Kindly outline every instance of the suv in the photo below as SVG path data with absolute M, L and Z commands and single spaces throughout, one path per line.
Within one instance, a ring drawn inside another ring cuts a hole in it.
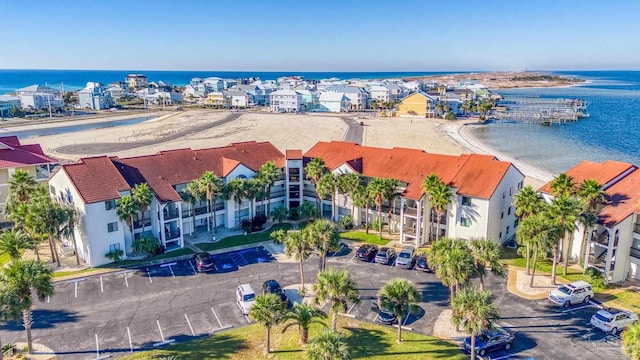
M 432 271 L 429 266 L 426 253 L 422 253 L 417 256 L 416 265 L 416 269 L 419 270 L 426 272 L 432 272 Z
M 281 300 L 289 307 L 292 305 L 284 291 L 280 285 L 276 280 L 268 280 L 263 283 L 263 294 L 275 294 L 280 297 Z
M 414 259 L 414 255 L 415 249 L 411 246 L 405 246 L 403 248 L 398 255 L 395 265 L 397 267 L 407 269 L 411 269 L 413 265 Z
M 255 293 L 249 284 L 243 284 L 238 286 L 236 292 L 237 303 L 244 315 L 248 315 L 250 309 L 254 306 L 256 297 Z
M 193 258 L 196 265 L 197 270 L 200 272 L 215 270 L 214 263 L 212 259 L 210 254 L 206 252 L 200 252 L 195 254 Z
M 388 265 L 392 265 L 393 263 L 393 259 L 395 258 L 396 254 L 394 249 L 389 247 L 382 247 L 377 253 L 374 259 L 375 263 L 383 264 Z
M 567 307 L 581 302 L 588 303 L 594 294 L 591 285 L 584 281 L 578 281 L 563 285 L 550 292 L 548 299 L 554 303 Z
M 600 310 L 593 315 L 590 321 L 591 324 L 603 331 L 615 335 L 619 332 L 638 321 L 638 316 L 632 312 L 624 310 L 610 309 L 604 310 Z

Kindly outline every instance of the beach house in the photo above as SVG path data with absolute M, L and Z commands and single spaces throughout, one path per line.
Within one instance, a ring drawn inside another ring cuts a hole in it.
M 422 92 L 416 92 L 404 98 L 396 107 L 396 116 L 401 117 L 411 117 L 434 118 L 436 117 L 436 110 L 435 105 L 437 104 L 437 100 L 429 94 Z
M 370 99 L 370 95 L 364 88 L 355 86 L 334 85 L 326 88 L 325 91 L 330 92 L 339 92 L 343 93 L 348 99 L 350 103 L 350 110 L 360 110 L 367 109 L 369 104 Z
M 595 224 L 586 228 L 582 223 L 577 222 L 569 244 L 569 259 L 584 261 L 584 268 L 594 267 L 602 271 L 607 282 L 618 282 L 628 279 L 640 279 L 640 169 L 634 164 L 609 160 L 601 162 L 584 161 L 565 172 L 567 176 L 572 177 L 576 185 L 576 190 L 584 180 L 589 179 L 595 180 L 607 194 L 605 203 L 597 206 L 597 220 Z M 538 190 L 549 203 L 553 198 L 551 191 L 551 181 Z
M 92 82 L 88 82 L 84 88 L 78 92 L 78 103 L 81 108 L 87 108 L 95 110 L 99 110 L 108 109 L 113 106 L 113 101 L 110 92 L 104 87 L 102 83 Z
M 56 160 L 44 154 L 39 144 L 21 144 L 20 140 L 15 136 L 0 137 L 0 227 L 5 227 L 8 225 L 3 212 L 10 186 L 9 182 L 14 173 L 19 169 L 26 171 L 39 183 L 47 181 L 51 173 L 58 164 Z
M 20 98 L 16 96 L 6 95 L 0 95 L 0 118 L 5 117 L 11 117 L 11 111 L 14 107 L 19 109 L 21 106 Z
M 130 89 L 139 89 L 147 87 L 149 84 L 148 79 L 145 75 L 141 74 L 128 74 L 126 78 L 125 77 L 125 81 Z
M 295 113 L 303 110 L 303 102 L 302 95 L 294 90 L 287 90 L 283 89 L 272 92 L 269 96 L 270 98 L 270 110 L 273 112 L 291 112 Z
M 350 102 L 343 92 L 324 92 L 320 94 L 318 101 L 319 105 L 318 110 L 326 112 L 334 112 L 338 113 L 343 112 L 348 112 L 351 106 Z
M 60 92 L 58 90 L 37 84 L 15 90 L 16 96 L 20 99 L 21 107 L 27 109 L 41 110 L 47 108 L 60 108 L 64 106 L 64 101 L 59 96 Z

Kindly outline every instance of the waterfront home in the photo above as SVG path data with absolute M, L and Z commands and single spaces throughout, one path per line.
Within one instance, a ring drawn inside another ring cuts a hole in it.
M 271 160 L 281 171 L 271 189 L 271 209 L 280 206 L 290 209 L 297 208 L 305 202 L 316 203 L 315 187 L 304 175 L 304 166 L 315 157 L 323 158 L 330 172 L 338 175 L 357 171 L 368 181 L 375 177 L 395 178 L 401 181 L 400 195 L 391 201 L 385 201 L 381 210 L 386 223 L 391 210 L 391 230 L 400 234 L 400 242 L 420 246 L 432 240 L 436 235 L 464 238 L 485 237 L 501 242 L 513 237 L 517 223 L 512 203 L 514 194 L 522 187 L 523 176 L 513 165 L 486 155 L 469 155 L 453 156 L 430 154 L 420 150 L 399 148 L 387 149 L 361 146 L 354 143 L 334 141 L 318 143 L 305 154 L 300 150 L 286 150 L 285 155 L 268 142 L 244 142 L 222 147 L 196 150 L 188 149 L 164 151 L 151 155 L 126 158 L 100 156 L 80 159 L 77 163 L 62 165 L 51 177 L 49 184 L 50 194 L 56 201 L 71 204 L 78 210 L 80 222 L 75 232 L 80 258 L 93 267 L 110 261 L 103 255 L 118 248 L 130 256 L 133 242 L 144 230 L 156 237 L 164 248 L 169 250 L 184 247 L 184 236 L 211 230 L 213 212 L 203 200 L 193 204 L 183 201 L 182 194 L 188 183 L 197 179 L 206 171 L 212 171 L 226 183 L 237 178 L 253 178 L 264 163 Z M 242 220 L 267 210 L 266 201 L 256 201 L 218 198 L 214 204 L 217 227 L 239 228 Z M 147 183 L 153 192 L 153 200 L 146 214 L 135 214 L 132 229 L 115 213 L 116 200 L 130 193 L 135 184 Z M 452 203 L 441 216 L 439 228 L 433 211 L 421 186 L 423 179 L 434 172 L 449 186 L 454 195 Z M 338 193 L 336 199 L 336 220 L 351 213 L 352 201 L 348 195 Z M 357 225 L 377 218 L 377 209 L 354 208 L 354 215 Z M 331 216 L 331 200 L 322 199 L 322 216 Z
M 4 217 L 3 212 L 10 185 L 11 176 L 19 169 L 26 171 L 39 183 L 44 182 L 48 179 L 50 174 L 58 164 L 56 160 L 45 155 L 42 150 L 39 144 L 22 144 L 17 136 L 5 136 L 0 138 L 0 227 L 5 227 L 7 221 Z
M 372 99 L 376 100 L 378 103 L 398 101 L 408 93 L 408 90 L 397 84 L 389 82 L 390 83 L 385 82 L 378 85 L 371 85 L 368 89 Z
M 308 111 L 313 110 L 318 108 L 319 104 L 319 98 L 317 92 L 313 90 L 303 89 L 298 90 L 294 90 L 301 96 L 302 101 L 302 105 L 301 107 L 303 111 Z
M 573 260 L 584 260 L 584 268 L 593 267 L 602 271 L 607 282 L 618 282 L 628 279 L 640 279 L 640 169 L 635 165 L 628 163 L 609 160 L 601 163 L 588 161 L 584 161 L 567 171 L 567 175 L 572 177 L 578 187 L 585 179 L 592 179 L 598 182 L 607 194 L 605 203 L 597 207 L 597 223 L 585 229 L 584 225 L 578 222 L 569 245 L 569 257 Z M 549 203 L 552 199 L 551 188 L 551 181 L 538 190 Z
M 145 75 L 141 74 L 128 74 L 125 80 L 125 81 L 128 85 L 130 89 L 139 89 L 146 88 L 149 84 L 148 79 Z
M 88 82 L 84 88 L 78 92 L 78 104 L 80 108 L 87 108 L 97 110 L 109 109 L 113 106 L 113 102 L 111 94 L 104 86 L 102 83 L 92 82 Z
M 120 85 L 112 84 L 110 84 L 106 89 L 106 90 L 110 95 L 113 100 L 120 99 L 121 99 L 127 96 L 128 92 L 128 85 L 126 88 Z
M 202 82 L 207 86 L 211 88 L 211 91 L 222 92 L 224 89 L 224 83 L 223 79 L 216 77 L 207 77 L 209 78 L 205 78 Z
M 212 106 L 216 108 L 231 108 L 231 98 L 222 91 L 213 91 L 206 96 L 208 97 L 204 100 L 204 104 L 207 105 Z
M 303 102 L 301 94 L 293 90 L 280 90 L 270 93 L 270 110 L 273 112 L 292 112 L 296 113 L 303 110 Z
M 396 107 L 396 116 L 401 117 L 411 117 L 434 118 L 436 117 L 435 105 L 437 104 L 437 100 L 432 96 L 423 92 L 418 92 L 410 95 L 401 100 L 401 101 Z
M 60 108 L 64 106 L 64 101 L 59 97 L 60 93 L 58 90 L 37 84 L 15 90 L 15 94 L 20 100 L 21 107 L 25 109 L 30 109 L 41 110 L 47 108 Z
M 248 93 L 241 90 L 229 90 L 224 92 L 226 96 L 230 98 L 230 103 L 232 107 L 239 108 L 245 108 L 254 106 L 253 99 Z
M 355 86 L 334 85 L 326 88 L 325 91 L 330 92 L 342 92 L 348 99 L 350 103 L 350 110 L 360 110 L 367 109 L 369 106 L 370 97 L 368 92 L 364 88 Z
M 334 112 L 338 113 L 343 112 L 348 112 L 351 106 L 349 99 L 341 92 L 324 92 L 320 94 L 318 101 L 319 101 L 319 106 L 317 110 L 327 112 Z
M 0 118 L 5 117 L 11 117 L 11 109 L 15 107 L 16 108 L 20 108 L 21 106 L 20 98 L 16 96 L 6 95 L 0 95 Z

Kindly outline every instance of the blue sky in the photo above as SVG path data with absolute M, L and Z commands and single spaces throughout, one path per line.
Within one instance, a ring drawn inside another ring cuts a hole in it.
M 637 21 L 640 11 L 640 1 L 456 1 L 296 0 L 286 1 L 272 0 L 254 1 L 230 0 L 175 1 L 156 0 L 60 1 L 42 0 L 0 1 L 0 69 L 97 69 L 285 71 L 438 71 L 461 70 L 532 70 L 640 69 L 640 32 Z

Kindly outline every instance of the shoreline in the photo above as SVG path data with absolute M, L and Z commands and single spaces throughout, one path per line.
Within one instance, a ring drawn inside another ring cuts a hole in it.
M 486 126 L 472 123 L 464 123 L 462 124 L 447 124 L 441 127 L 441 131 L 448 136 L 447 137 L 460 146 L 474 153 L 488 155 L 492 155 L 501 160 L 511 162 L 526 177 L 534 181 L 529 181 L 532 186 L 537 185 L 541 186 L 545 183 L 553 180 L 554 174 L 538 168 L 500 152 L 488 145 L 484 143 L 472 134 L 471 127 Z

